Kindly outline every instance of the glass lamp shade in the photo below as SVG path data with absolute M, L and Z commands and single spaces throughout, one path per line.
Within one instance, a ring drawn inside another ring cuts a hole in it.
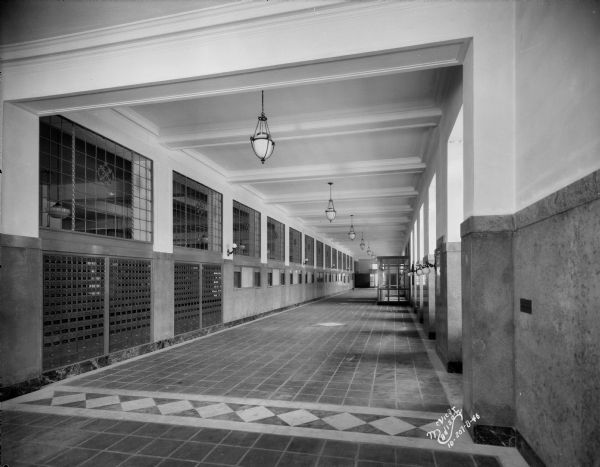
M 60 219 L 64 219 L 70 216 L 72 211 L 68 208 L 64 206 L 59 202 L 57 202 L 52 206 L 50 207 L 48 212 L 49 216 L 55 218 Z
M 364 251 L 366 245 L 365 245 L 364 241 L 361 241 L 360 245 L 359 245 L 361 249 L 362 250 Z
M 356 238 L 356 234 L 352 229 L 348 234 L 348 235 L 350 239 L 350 240 L 354 240 Z
M 368 248 L 366 253 L 369 255 L 371 255 L 372 252 L 370 248 Z
M 332 200 L 330 198 L 328 207 L 325 211 L 326 216 L 329 221 L 331 222 L 335 219 L 336 215 L 336 210 L 334 209 L 334 205 Z
M 275 143 L 271 138 L 270 133 L 259 132 L 250 138 L 251 142 L 252 148 L 256 156 L 260 159 L 263 164 L 272 154 L 274 149 Z

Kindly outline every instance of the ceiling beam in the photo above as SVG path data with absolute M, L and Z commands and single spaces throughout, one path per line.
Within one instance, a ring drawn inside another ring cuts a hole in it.
M 337 164 L 302 165 L 283 168 L 271 168 L 243 171 L 230 172 L 227 180 L 231 183 L 246 184 L 285 182 L 311 180 L 336 179 L 341 177 L 390 174 L 405 173 L 421 173 L 426 169 L 426 165 L 417 157 L 393 158 Z
M 325 219 L 324 213 L 321 220 L 307 220 L 303 219 L 303 224 L 315 227 L 320 227 L 323 231 L 332 232 L 339 230 L 348 231 L 349 227 L 348 225 L 336 225 L 336 222 L 330 223 Z M 378 228 L 382 226 L 399 225 L 410 222 L 410 217 L 396 217 L 392 218 L 380 217 L 382 218 L 374 219 L 366 225 L 370 228 Z M 367 229 L 358 229 L 359 232 Z
M 413 211 L 411 206 L 405 205 L 396 207 L 392 206 L 385 206 L 381 207 L 377 206 L 370 208 L 353 209 L 350 213 L 354 215 L 353 223 L 355 227 L 367 225 L 371 217 L 390 216 L 400 214 L 412 213 Z M 294 217 L 299 217 L 303 219 L 320 218 L 324 215 L 323 214 L 321 209 L 317 210 L 313 209 L 311 210 L 299 211 L 293 210 L 289 210 L 290 215 Z M 350 226 L 351 221 L 350 214 L 345 214 L 343 219 L 338 216 L 335 222 Z
M 349 134 L 366 133 L 417 128 L 431 128 L 438 125 L 442 114 L 441 108 L 427 106 L 419 109 L 384 109 L 376 108 L 356 109 L 338 114 L 300 115 L 285 119 L 280 118 L 270 124 L 271 133 L 276 141 L 286 141 L 311 138 L 338 136 Z M 163 129 L 158 138 L 159 143 L 171 149 L 216 147 L 249 144 L 249 138 L 254 128 L 248 126 L 248 120 L 231 123 L 227 128 L 211 126 L 210 123 L 199 126 L 180 127 Z
M 334 201 L 339 200 L 358 200 L 384 198 L 401 198 L 418 196 L 418 192 L 412 187 L 398 187 L 396 188 L 364 190 L 360 191 L 355 191 L 335 192 Z M 267 204 L 298 204 L 321 201 L 327 204 L 327 194 L 317 193 L 305 193 L 300 196 L 296 193 L 267 197 L 263 200 Z

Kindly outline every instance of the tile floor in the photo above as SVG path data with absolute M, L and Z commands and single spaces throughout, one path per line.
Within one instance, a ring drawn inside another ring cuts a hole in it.
M 460 406 L 460 375 L 445 374 L 431 349 L 431 343 L 421 339 L 422 331 L 407 308 L 376 306 L 374 292 L 356 290 L 116 365 L 57 383 L 2 404 L 2 462 L 10 465 L 63 466 L 197 466 L 201 465 L 270 466 L 320 465 L 327 466 L 477 466 L 526 465 L 515 449 L 474 445 L 465 432 L 451 449 L 426 436 L 438 417 L 452 405 Z

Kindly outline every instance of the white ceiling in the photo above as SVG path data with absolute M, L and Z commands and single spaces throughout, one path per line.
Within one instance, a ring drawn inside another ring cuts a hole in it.
M 258 70 L 232 75 L 157 84 L 149 86 L 33 101 L 27 105 L 39 114 L 113 108 L 151 133 L 160 145 L 184 152 L 221 172 L 231 183 L 241 185 L 311 228 L 319 234 L 349 249 L 356 258 L 367 258 L 359 246 L 361 234 L 378 256 L 401 255 L 414 210 L 421 177 L 426 168 L 428 149 L 432 148 L 432 138 L 445 110 L 445 85 L 458 72 L 465 48 L 465 40 L 417 48 L 387 51 L 365 56 L 339 57 L 319 62 L 297 63 L 275 69 Z M 260 109 L 260 90 L 265 90 L 265 111 L 276 147 L 272 157 L 263 165 L 253 154 L 249 140 L 254 130 Z M 324 214 L 329 196 L 328 181 L 332 181 L 337 218 L 330 224 Z M 131 4 L 139 2 L 123 2 L 123 18 L 134 21 Z M 354 215 L 354 226 L 359 235 L 354 241 L 349 241 L 350 215 Z M 174 2 L 164 14 L 181 12 L 186 2 Z M 3 43 L 12 38 L 24 39 L 12 29 L 3 35 Z M 214 2 L 190 2 L 194 8 L 212 7 Z M 94 21 L 108 27 L 112 25 L 101 16 Z M 32 39 L 51 32 L 46 30 L 33 34 Z M 64 24 L 67 31 L 77 29 L 72 24 Z
M 356 258 L 366 257 L 359 247 L 361 236 L 377 255 L 400 255 L 412 215 L 419 181 L 426 167 L 426 153 L 434 129 L 439 123 L 443 110 L 442 89 L 448 74 L 457 70 L 451 68 L 435 68 L 416 71 L 367 75 L 350 79 L 345 77 L 308 83 L 303 81 L 285 86 L 269 86 L 270 78 L 265 80 L 265 111 L 276 147 L 273 155 L 264 165 L 254 156 L 249 142 L 260 110 L 260 90 L 225 93 L 204 97 L 129 106 L 120 110 L 157 133 L 160 143 L 172 149 L 182 150 L 210 163 L 227 176 L 231 182 L 243 185 L 269 203 L 275 204 L 320 234 L 351 250 Z M 333 182 L 333 195 L 337 216 L 333 223 L 328 222 L 324 214 L 329 195 L 328 181 Z M 353 241 L 349 240 L 350 215 L 354 215 L 354 226 L 359 236 Z M 302 68 L 296 68 L 298 79 L 304 74 Z

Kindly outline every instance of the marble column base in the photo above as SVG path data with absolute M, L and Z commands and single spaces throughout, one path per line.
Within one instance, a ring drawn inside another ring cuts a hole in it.
M 462 314 L 461 291 L 461 242 L 444 243 L 442 238 L 437 244 L 440 251 L 440 261 L 439 270 L 436 276 L 436 289 L 435 302 L 436 306 L 435 319 L 436 352 L 445 366 L 448 372 L 462 373 Z
M 514 324 L 513 313 L 514 279 L 512 249 L 513 245 L 513 227 L 512 216 L 469 217 L 461 226 L 462 242 L 462 329 L 464 410 L 469 416 L 480 414 L 481 424 L 497 427 L 513 427 L 515 420 L 514 387 Z
M 0 387 L 16 383 L 37 376 L 42 366 L 42 341 L 40 333 L 42 326 L 42 295 L 43 262 L 40 238 L 35 238 L 0 234 L 0 367 Z

